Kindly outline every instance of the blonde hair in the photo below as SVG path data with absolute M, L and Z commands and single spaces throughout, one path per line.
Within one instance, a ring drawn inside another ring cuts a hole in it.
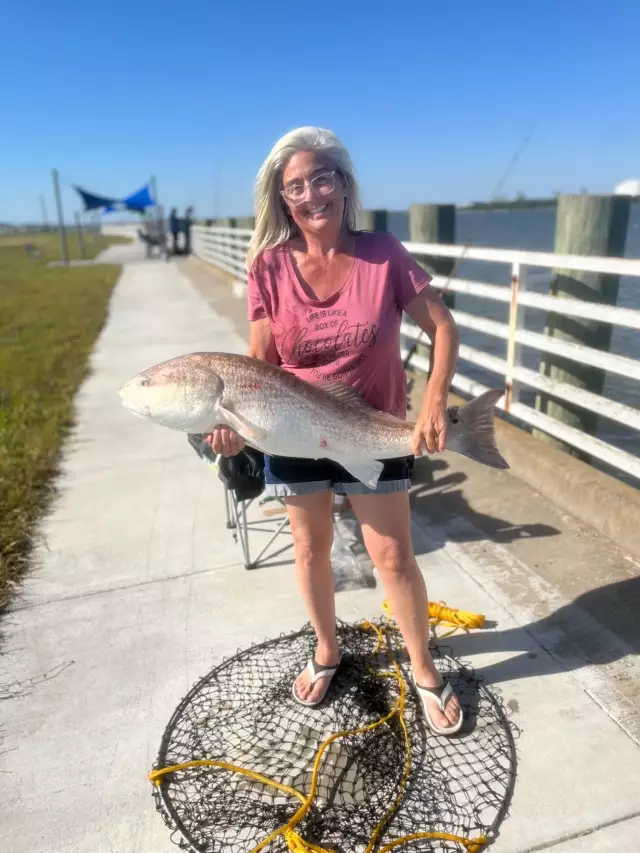
M 258 172 L 255 193 L 255 226 L 248 250 L 246 262 L 247 270 L 264 250 L 284 243 L 293 236 L 296 227 L 289 217 L 281 194 L 282 184 L 282 173 L 287 163 L 294 154 L 301 151 L 310 151 L 323 156 L 331 167 L 337 171 L 346 188 L 344 223 L 350 231 L 356 230 L 356 219 L 360 204 L 359 190 L 354 168 L 347 150 L 334 133 L 325 129 L 314 127 L 302 127 L 289 132 L 277 141 Z

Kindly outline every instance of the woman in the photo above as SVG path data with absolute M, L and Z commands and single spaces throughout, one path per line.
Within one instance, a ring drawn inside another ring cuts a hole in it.
M 451 315 L 430 284 L 430 278 L 397 240 L 387 233 L 357 232 L 358 189 L 350 157 L 334 133 L 316 128 L 303 128 L 290 132 L 277 142 L 259 172 L 256 193 L 256 223 L 248 255 L 249 353 L 312 382 L 340 382 L 353 386 L 369 404 L 403 418 L 406 413 L 406 379 L 400 356 L 399 330 L 403 310 L 429 335 L 433 346 L 433 369 L 414 434 L 413 453 L 444 451 L 447 437 L 446 399 L 457 356 L 459 337 Z M 337 641 L 333 579 L 330 558 L 333 534 L 332 493 L 346 494 L 359 520 L 367 550 L 380 575 L 411 661 L 412 673 L 431 729 L 447 735 L 459 730 L 463 720 L 460 703 L 448 684 L 444 684 L 428 649 L 428 595 L 412 549 L 408 493 L 411 459 L 388 460 L 374 491 L 329 461 L 266 457 L 265 464 L 266 491 L 284 498 L 292 530 L 298 582 L 317 640 L 316 654 L 291 687 L 297 701 L 310 706 L 322 701 L 341 658 Z M 214 451 L 226 455 L 238 453 L 245 444 L 240 436 L 223 426 L 207 437 Z

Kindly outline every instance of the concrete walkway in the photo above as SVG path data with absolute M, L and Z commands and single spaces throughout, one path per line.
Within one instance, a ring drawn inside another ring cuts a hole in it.
M 172 711 L 195 680 L 236 649 L 307 622 L 287 555 L 269 567 L 248 573 L 242 568 L 239 551 L 225 527 L 221 484 L 189 448 L 185 437 L 133 418 L 120 406 L 116 388 L 140 369 L 177 354 L 202 349 L 245 351 L 246 345 L 233 320 L 207 303 L 174 263 L 141 260 L 116 247 L 126 265 L 114 294 L 109 319 L 93 355 L 93 373 L 77 397 L 78 425 L 66 449 L 58 499 L 42 524 L 33 569 L 11 611 L 3 620 L 0 792 L 3 848 L 16 853 L 39 850 L 55 853 L 161 853 L 177 849 L 153 806 L 147 774 Z M 511 811 L 492 850 L 511 853 L 635 850 L 640 823 L 640 746 L 624 729 L 616 710 L 590 688 L 597 680 L 597 669 L 565 665 L 523 618 L 519 589 L 534 582 L 528 567 L 461 517 L 457 523 L 475 535 L 452 543 L 442 522 L 425 520 L 418 512 L 413 520 L 416 549 L 433 598 L 464 609 L 483 612 L 496 628 L 453 640 L 454 650 L 498 686 L 518 728 L 518 773 Z M 379 587 L 338 593 L 338 615 L 347 621 L 380 615 L 383 590 Z

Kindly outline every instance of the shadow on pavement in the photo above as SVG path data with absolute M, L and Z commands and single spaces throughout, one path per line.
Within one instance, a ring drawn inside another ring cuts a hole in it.
M 495 652 L 523 652 L 495 664 L 491 664 L 478 670 L 486 682 L 492 684 L 535 676 L 576 670 L 586 665 L 600 665 L 609 664 L 640 652 L 640 620 L 636 617 L 640 607 L 640 576 L 587 591 L 572 602 L 559 608 L 548 616 L 522 626 L 505 630 L 479 632 L 449 637 L 446 641 L 457 658 Z M 549 654 L 530 652 L 532 636 Z
M 450 468 L 444 460 L 436 459 L 422 459 L 417 461 L 414 470 L 410 497 L 412 509 L 416 512 L 427 516 L 435 522 L 442 522 L 454 518 L 463 519 L 467 524 L 461 525 L 453 532 L 449 531 L 449 538 L 453 541 L 475 541 L 487 539 L 503 544 L 518 540 L 559 535 L 561 531 L 549 525 L 540 523 L 514 524 L 507 519 L 496 518 L 490 515 L 478 512 L 470 506 L 461 488 L 451 488 L 462 485 L 467 479 L 467 475 L 461 472 L 445 473 L 439 477 L 434 476 L 438 472 L 445 472 Z

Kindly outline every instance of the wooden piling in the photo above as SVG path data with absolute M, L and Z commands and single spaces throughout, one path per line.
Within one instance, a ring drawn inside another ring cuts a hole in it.
M 388 230 L 388 210 L 375 210 L 361 210 L 358 212 L 357 223 L 358 230 L 384 232 Z
M 413 204 L 409 209 L 409 238 L 410 242 L 454 244 L 455 240 L 456 210 L 455 205 L 421 204 Z M 455 265 L 455 259 L 415 255 L 417 261 L 431 276 L 443 276 L 448 278 L 453 272 Z M 423 336 L 424 343 L 419 343 L 416 348 L 416 354 L 429 359 L 430 366 L 429 375 L 431 374 L 431 347 L 427 337 Z M 454 294 L 450 292 L 444 292 L 441 297 L 449 309 L 454 308 Z M 413 324 L 410 318 L 405 318 L 409 324 Z
M 410 242 L 455 244 L 456 220 L 456 205 L 414 204 L 409 208 L 409 238 Z M 423 268 L 433 276 L 449 277 L 453 272 L 455 265 L 455 259 L 421 256 L 415 256 L 417 260 Z M 446 291 L 443 295 L 444 302 L 450 309 L 454 307 L 454 294 Z
M 624 253 L 630 209 L 630 198 L 622 195 L 560 195 L 557 207 L 555 253 L 567 254 L 622 257 Z M 616 305 L 619 283 L 618 275 L 556 269 L 549 290 L 550 295 L 567 298 L 577 298 L 606 305 Z M 561 315 L 549 312 L 545 333 L 553 337 L 609 351 L 612 329 L 611 324 Z M 548 353 L 542 355 L 539 370 L 543 375 L 595 393 L 602 393 L 605 377 L 603 370 Z M 537 393 L 535 405 L 537 410 L 591 435 L 597 432 L 598 416 L 579 407 L 553 398 L 546 394 Z M 537 430 L 533 433 L 545 441 L 564 448 L 576 455 L 581 455 L 579 451 L 567 447 L 556 439 Z

